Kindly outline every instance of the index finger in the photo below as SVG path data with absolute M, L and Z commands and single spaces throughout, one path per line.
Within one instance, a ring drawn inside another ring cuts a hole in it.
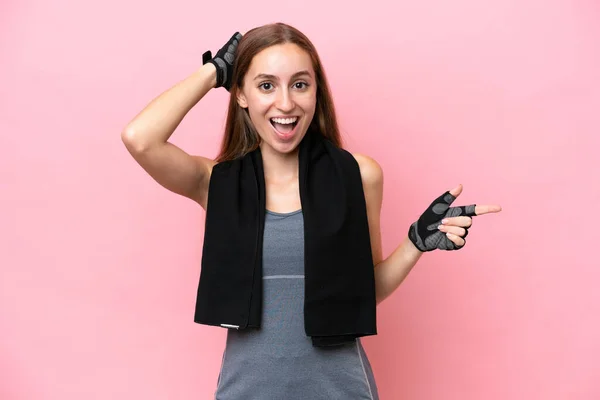
M 478 205 L 475 207 L 475 211 L 476 215 L 481 215 L 491 213 L 496 213 L 502 211 L 502 207 L 499 205 Z

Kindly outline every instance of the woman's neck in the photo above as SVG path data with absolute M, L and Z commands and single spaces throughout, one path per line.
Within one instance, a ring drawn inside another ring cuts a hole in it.
M 298 147 L 292 153 L 285 154 L 274 151 L 269 145 L 261 147 L 264 175 L 266 180 L 275 183 L 289 181 L 298 177 L 299 164 L 298 157 Z

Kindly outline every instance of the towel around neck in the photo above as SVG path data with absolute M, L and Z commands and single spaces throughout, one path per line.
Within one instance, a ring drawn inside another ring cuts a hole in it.
M 359 166 L 352 154 L 334 145 L 311 125 L 299 146 L 299 189 L 304 221 L 305 263 L 305 284 L 304 311 L 305 333 L 311 337 L 314 346 L 329 346 L 347 343 L 358 337 L 377 334 L 374 269 L 365 200 Z M 215 164 L 210 178 L 201 269 L 194 318 L 196 323 L 236 329 L 260 328 L 262 300 L 262 251 L 266 196 L 262 156 L 260 147 L 240 158 Z

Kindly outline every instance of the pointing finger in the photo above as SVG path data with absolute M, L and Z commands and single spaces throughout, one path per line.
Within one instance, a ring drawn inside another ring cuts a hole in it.
M 478 205 L 475 207 L 475 211 L 476 215 L 479 215 L 491 213 L 496 213 L 502 211 L 502 207 L 499 205 Z

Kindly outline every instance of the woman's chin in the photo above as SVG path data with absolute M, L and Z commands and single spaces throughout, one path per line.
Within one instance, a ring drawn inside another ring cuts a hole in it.
M 295 141 L 281 142 L 276 140 L 270 141 L 265 141 L 263 140 L 261 144 L 261 149 L 264 153 L 264 145 L 268 146 L 271 150 L 277 153 L 284 154 L 289 154 L 294 152 L 297 148 L 297 144 Z
M 299 141 L 296 140 L 283 142 L 277 140 L 273 140 L 265 141 L 263 140 L 261 144 L 261 149 L 264 149 L 264 145 L 266 145 L 270 148 L 270 150 L 283 155 L 292 154 L 296 152 L 298 148 Z

